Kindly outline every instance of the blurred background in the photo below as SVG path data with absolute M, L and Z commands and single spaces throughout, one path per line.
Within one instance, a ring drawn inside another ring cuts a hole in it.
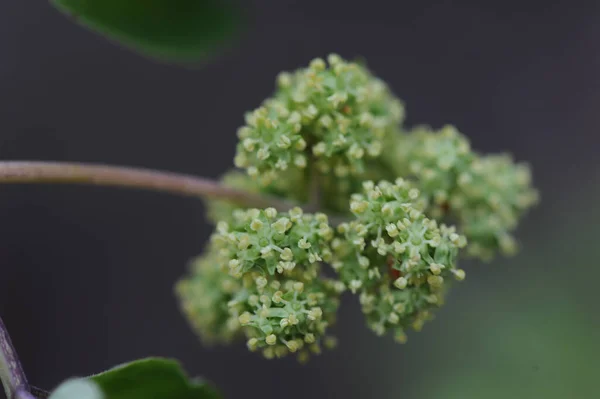
M 600 126 L 600 3 L 545 2 L 541 8 L 528 1 L 434 1 L 397 2 L 385 1 L 254 0 L 246 4 L 251 23 L 242 39 L 200 69 L 182 68 L 149 61 L 71 23 L 45 2 L 0 1 L 0 158 L 100 162 L 157 168 L 216 177 L 232 165 L 237 130 L 244 114 L 272 92 L 276 73 L 306 65 L 312 58 L 337 52 L 346 58 L 363 57 L 374 72 L 384 79 L 407 105 L 408 125 L 427 123 L 437 128 L 450 122 L 470 137 L 474 148 L 486 152 L 508 151 L 531 163 L 543 202 L 523 221 L 518 235 L 523 249 L 517 257 L 486 264 L 464 264 L 469 278 L 454 289 L 446 305 L 421 333 L 412 333 L 406 346 L 374 336 L 365 326 L 355 299 L 346 297 L 337 330 L 340 346 L 302 366 L 292 359 L 266 361 L 243 347 L 202 348 L 179 312 L 171 286 L 185 272 L 187 259 L 200 252 L 212 228 L 205 221 L 202 202 L 162 194 L 96 187 L 0 186 L 0 310 L 33 384 L 50 389 L 68 376 L 91 374 L 128 360 L 153 355 L 179 358 L 191 375 L 203 375 L 221 388 L 227 398 L 394 398 L 413 399 L 545 398 L 598 398 L 597 371 L 600 367 L 600 320 L 598 286 L 600 279 L 600 140 L 598 133 Z

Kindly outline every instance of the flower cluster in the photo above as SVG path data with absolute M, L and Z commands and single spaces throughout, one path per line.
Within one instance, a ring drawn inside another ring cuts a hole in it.
M 449 197 L 449 207 L 457 217 L 461 225 L 462 230 L 470 239 L 471 244 L 467 250 L 468 255 L 479 257 L 485 260 L 490 260 L 498 248 L 503 254 L 510 255 L 516 253 L 516 241 L 510 233 L 515 229 L 522 214 L 538 201 L 538 192 L 531 188 L 531 175 L 529 167 L 525 164 L 515 164 L 509 154 L 500 154 L 480 157 L 471 164 L 469 170 L 459 175 L 458 182 L 458 193 Z
M 306 359 L 310 353 L 319 353 L 322 344 L 331 345 L 332 338 L 325 335 L 327 327 L 334 322 L 340 295 L 345 289 L 344 283 L 322 277 L 320 261 L 331 261 L 331 251 L 328 244 L 334 234 L 324 214 L 308 215 L 297 208 L 281 214 L 272 208 L 265 209 L 233 210 L 230 223 L 220 222 L 211 239 L 211 249 L 192 271 L 191 277 L 180 281 L 178 291 L 183 303 L 183 309 L 205 341 L 215 341 L 220 332 L 224 341 L 242 331 L 248 339 L 247 344 L 250 350 L 260 349 L 267 358 L 278 357 L 297 352 L 301 360 Z
M 272 98 L 265 101 L 261 107 L 246 115 L 246 124 L 238 132 L 240 139 L 235 160 L 236 166 L 246 169 L 251 176 L 259 177 L 262 184 L 269 184 L 278 176 L 278 172 L 293 168 L 305 169 L 310 158 L 321 173 L 333 173 L 339 177 L 361 174 L 365 171 L 365 159 L 376 158 L 381 154 L 386 137 L 395 134 L 404 114 L 402 103 L 392 95 L 384 82 L 374 76 L 364 67 L 356 63 L 348 62 L 334 54 L 328 57 L 328 63 L 318 58 L 312 61 L 309 67 L 292 73 L 284 72 L 279 75 L 277 90 Z
M 306 279 L 306 275 L 296 270 L 269 279 L 257 272 L 248 273 L 242 278 L 244 287 L 228 304 L 232 313 L 238 315 L 238 320 L 246 333 L 248 349 L 252 351 L 260 350 L 266 358 L 281 357 L 291 353 L 297 353 L 300 361 L 306 360 L 311 353 L 319 354 L 322 346 L 331 347 L 335 341 L 332 337 L 326 335 L 327 328 L 334 323 L 339 303 L 340 294 L 346 289 L 339 281 L 323 278 Z
M 222 179 L 222 185 L 257 195 L 263 194 L 303 205 L 304 209 L 250 209 L 220 201 L 209 201 L 208 216 L 217 225 L 206 254 L 194 262 L 190 275 L 177 284 L 183 311 L 205 342 L 226 342 L 244 336 L 249 350 L 261 352 L 267 359 L 295 353 L 302 361 L 335 341 L 327 332 L 334 321 L 342 292 L 348 291 L 357 296 L 369 327 L 378 335 L 391 332 L 399 342 L 405 342 L 407 329 L 419 330 L 441 304 L 453 281 L 465 279 L 465 272 L 456 265 L 461 254 L 490 260 L 496 253 L 511 254 L 517 248 L 512 235 L 521 217 L 537 200 L 537 192 L 532 187 L 528 165 L 515 163 L 509 155 L 481 155 L 472 150 L 467 138 L 450 125 L 437 131 L 424 127 L 403 129 L 404 107 L 382 81 L 372 75 L 364 66 L 330 55 L 327 60 L 314 59 L 307 68 L 278 75 L 276 92 L 257 109 L 246 115 L 246 125 L 238 130 L 239 141 L 234 162 L 240 170 L 229 171 Z M 336 277 L 327 277 L 322 265 L 331 265 Z
M 276 171 L 286 171 L 289 167 L 303 169 L 307 167 L 307 158 L 305 154 L 307 143 L 301 133 L 301 116 L 297 113 L 293 113 L 281 103 L 275 100 L 268 101 L 262 106 L 246 115 L 246 125 L 237 130 L 239 141 L 235 163 L 236 167 L 245 168 L 250 176 L 259 180 L 262 185 L 269 185 L 277 176 Z
M 418 128 L 398 141 L 396 156 L 404 161 L 398 163 L 398 167 L 408 175 L 416 178 L 419 186 L 428 202 L 427 212 L 433 217 L 443 220 L 454 220 L 468 239 L 470 244 L 466 251 L 468 255 L 487 260 L 491 259 L 498 250 L 505 255 L 513 254 L 517 248 L 511 233 L 516 227 L 519 219 L 525 211 L 537 202 L 538 193 L 531 186 L 531 176 L 529 168 L 526 164 L 515 164 L 508 154 L 482 156 L 471 151 L 468 139 L 451 126 L 445 126 L 438 132 L 425 128 Z
M 234 211 L 232 223 L 220 222 L 217 226 L 217 231 L 211 239 L 219 250 L 221 258 L 227 262 L 230 274 L 238 278 L 250 271 L 258 271 L 266 275 L 282 274 L 287 271 L 291 271 L 298 268 L 307 279 L 312 279 L 316 278 L 318 262 L 331 260 L 331 252 L 327 243 L 332 239 L 333 231 L 328 222 L 327 216 L 323 214 L 312 215 L 303 213 L 301 209 L 295 208 L 285 213 L 279 213 L 273 208 L 268 208 L 264 210 L 254 209 Z
M 359 293 L 363 311 L 367 314 L 369 326 L 380 335 L 392 328 L 398 337 L 404 337 L 404 330 L 408 324 L 415 326 L 428 318 L 431 306 L 439 303 L 445 281 L 451 276 L 461 281 L 466 274 L 455 266 L 458 250 L 466 245 L 466 239 L 457 233 L 453 227 L 438 226 L 437 222 L 426 217 L 422 211 L 425 205 L 418 190 L 405 180 L 399 178 L 393 183 L 383 181 L 376 185 L 370 181 L 365 182 L 363 193 L 352 195 L 351 210 L 357 219 L 337 226 L 341 237 L 336 237 L 332 243 L 334 258 L 332 265 L 352 292 Z
M 219 252 L 212 244 L 205 255 L 193 261 L 190 275 L 179 281 L 176 287 L 182 310 L 204 343 L 208 345 L 217 343 L 226 344 L 239 337 L 246 336 L 248 348 L 252 351 L 260 350 L 266 358 L 281 357 L 291 353 L 297 353 L 299 360 L 305 361 L 311 353 L 319 354 L 322 346 L 332 347 L 335 342 L 333 337 L 326 335 L 327 328 L 334 323 L 341 293 L 346 289 L 340 281 L 324 278 L 307 278 L 307 274 L 298 269 L 288 271 L 272 276 L 266 276 L 257 270 L 246 273 L 240 278 L 230 276 Z
M 448 193 L 455 189 L 457 182 L 458 176 L 462 171 L 467 169 L 475 157 L 467 138 L 458 132 L 453 126 L 448 125 L 437 131 L 432 131 L 425 127 L 419 127 L 402 136 L 396 143 L 396 156 L 398 160 L 395 165 L 401 175 L 413 176 L 417 178 L 419 187 L 424 195 L 430 198 L 432 205 L 429 210 L 433 218 L 443 216 L 442 204 L 446 201 Z

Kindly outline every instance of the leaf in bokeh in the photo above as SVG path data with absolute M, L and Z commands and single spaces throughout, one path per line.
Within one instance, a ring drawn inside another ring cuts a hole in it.
M 87 378 L 73 379 L 69 380 L 60 385 L 51 395 L 49 399 L 200 399 L 220 399 L 221 397 L 210 385 L 198 380 L 189 380 L 176 361 L 159 358 L 147 358 L 118 366 L 105 372 Z
M 56 7 L 83 25 L 145 55 L 165 61 L 186 62 L 194 62 L 202 60 L 228 42 L 237 33 L 241 23 L 240 11 L 228 0 L 50 0 Z

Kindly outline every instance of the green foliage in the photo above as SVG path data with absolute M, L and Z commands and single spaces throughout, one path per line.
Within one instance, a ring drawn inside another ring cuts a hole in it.
M 72 379 L 63 383 L 51 394 L 49 399 L 182 399 L 217 399 L 221 397 L 215 390 L 206 383 L 196 380 L 189 381 L 177 362 L 168 359 L 156 358 L 148 358 L 121 365 L 102 373 L 85 378 Z
M 240 23 L 240 13 L 226 0 L 54 0 L 50 0 L 56 7 L 87 27 L 148 56 L 171 61 L 198 61 L 215 51 L 235 34 Z
M 302 204 L 307 213 L 298 208 L 280 214 L 274 209 L 239 209 L 220 201 L 209 202 L 209 218 L 218 225 L 206 254 L 195 269 L 177 285 L 184 311 L 204 341 L 227 342 L 240 335 L 246 336 L 249 350 L 260 350 L 268 359 L 298 351 L 301 361 L 307 358 L 306 346 L 318 353 L 321 340 L 327 341 L 326 329 L 334 323 L 340 294 L 347 290 L 358 297 L 368 325 L 378 336 L 391 331 L 398 342 L 405 342 L 408 327 L 418 331 L 442 303 L 452 281 L 465 279 L 465 272 L 456 265 L 461 254 L 487 260 L 498 253 L 513 254 L 517 247 L 512 235 L 522 215 L 537 201 L 537 193 L 531 186 L 531 176 L 526 164 L 515 164 L 509 155 L 479 155 L 471 149 L 468 139 L 450 125 L 436 131 L 422 126 L 411 130 L 401 126 L 404 116 L 402 102 L 391 94 L 386 85 L 360 64 L 345 61 L 335 54 L 326 61 L 314 59 L 307 68 L 278 75 L 276 93 L 246 117 L 246 125 L 240 128 L 235 165 L 246 171 L 246 175 L 231 170 L 223 179 L 225 185 L 258 193 L 265 193 Z M 336 278 L 325 277 L 321 264 L 332 265 Z M 326 214 L 336 218 L 331 228 Z

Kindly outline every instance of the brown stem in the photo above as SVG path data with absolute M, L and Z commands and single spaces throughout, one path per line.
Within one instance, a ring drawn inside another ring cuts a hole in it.
M 215 181 L 206 178 L 182 174 L 138 168 L 77 163 L 30 161 L 5 161 L 0 163 L 0 183 L 61 183 L 118 186 L 168 192 L 175 194 L 213 199 L 225 200 L 245 207 L 274 207 L 282 211 L 291 209 L 295 204 L 280 199 L 248 192 L 227 187 Z

